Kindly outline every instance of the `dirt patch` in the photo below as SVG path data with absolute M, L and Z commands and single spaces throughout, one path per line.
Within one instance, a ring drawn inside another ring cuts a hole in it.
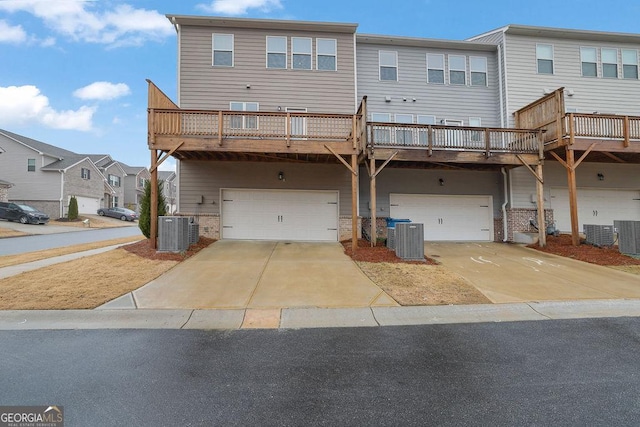
M 594 264 L 605 266 L 636 266 L 640 265 L 640 260 L 620 253 L 617 247 L 599 247 L 588 244 L 582 239 L 580 246 L 572 246 L 572 240 L 570 235 L 561 235 L 559 236 L 547 236 L 547 246 L 541 249 L 537 244 L 529 245 L 528 247 L 541 251 Z
M 0 228 L 0 238 L 16 237 L 28 235 L 28 233 L 25 233 L 20 231 L 4 228 Z
M 491 304 L 490 300 L 463 278 L 440 265 L 422 265 L 402 263 L 386 263 L 356 262 L 363 272 L 373 281 L 400 304 L 404 306 L 430 305 L 471 304 Z
M 124 246 L 123 249 L 144 258 L 152 260 L 181 261 L 192 256 L 204 248 L 210 245 L 217 240 L 200 236 L 198 243 L 191 245 L 189 249 L 183 253 L 160 253 L 156 251 L 156 249 L 151 246 L 150 240 L 145 239 L 136 243 Z
M 358 242 L 358 249 L 354 254 L 352 250 L 351 240 L 341 242 L 347 255 L 355 261 L 369 262 L 374 263 L 399 263 L 425 265 L 436 265 L 438 262 L 425 256 L 425 262 L 419 261 L 406 261 L 396 256 L 395 251 L 389 249 L 381 243 L 374 247 L 372 247 L 368 241 L 361 239 Z

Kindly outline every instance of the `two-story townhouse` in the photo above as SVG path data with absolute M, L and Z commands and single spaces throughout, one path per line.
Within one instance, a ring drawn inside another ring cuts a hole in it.
M 176 173 L 172 171 L 158 171 L 158 178 L 162 183 L 162 192 L 166 205 L 166 209 L 167 213 L 172 214 L 176 213 L 177 207 L 177 194 Z
M 3 148 L 4 152 L 0 158 L 0 169 L 5 177 L 14 184 L 8 191 L 8 200 L 32 205 L 54 218 L 64 217 L 67 213 L 69 201 L 73 195 L 77 198 L 80 213 L 95 213 L 100 206 L 105 187 L 105 179 L 100 170 L 87 155 L 82 155 L 4 130 L 0 130 L 0 144 Z
M 184 113 L 180 119 L 183 132 L 191 128 L 194 134 L 177 151 L 178 209 L 181 214 L 198 216 L 203 233 L 212 237 L 335 241 L 350 236 L 357 227 L 357 173 L 355 144 L 347 140 L 354 131 L 354 114 L 358 105 L 355 86 L 355 24 L 177 16 L 168 15 L 178 34 L 178 105 Z M 348 170 L 336 156 L 351 156 Z M 161 149 L 166 143 L 159 137 L 154 139 L 154 147 Z M 215 142 L 206 138 L 206 133 L 215 134 Z M 152 121 L 162 123 L 159 111 Z M 167 147 L 175 143 L 167 137 Z M 276 143 L 271 139 L 280 134 Z
M 124 188 L 125 186 L 124 179 L 127 175 L 119 161 L 113 160 L 110 155 L 103 154 L 101 155 L 87 155 L 99 168 L 101 172 L 106 179 L 104 194 L 101 203 L 101 207 L 120 207 L 124 206 Z
M 150 174 L 148 168 L 143 166 L 129 166 L 123 163 L 119 163 L 125 173 L 123 184 L 123 206 L 134 211 L 139 212 L 140 204 L 143 197 L 145 184 L 150 178 Z
M 640 138 L 640 82 L 639 78 L 640 56 L 640 35 L 565 29 L 510 25 L 470 39 L 479 42 L 489 42 L 497 45 L 502 73 L 501 107 L 502 120 L 512 126 L 542 127 L 546 129 L 546 155 L 544 189 L 546 207 L 552 210 L 558 228 L 563 231 L 582 231 L 584 224 L 611 225 L 614 220 L 640 220 L 640 172 L 638 142 Z M 516 168 L 510 171 L 509 205 L 515 211 L 530 208 L 534 202 L 535 182 L 525 168 Z M 518 111 L 544 95 L 549 99 L 525 109 L 528 116 Z M 525 221 L 529 215 L 525 213 L 520 220 Z M 554 96 L 554 90 L 564 88 Z

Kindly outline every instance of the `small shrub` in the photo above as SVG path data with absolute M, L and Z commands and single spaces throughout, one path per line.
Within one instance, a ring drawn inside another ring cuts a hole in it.
M 140 202 L 140 208 L 138 224 L 141 231 L 146 238 L 150 238 L 151 230 L 151 184 L 150 180 L 146 180 L 144 190 L 144 194 L 142 199 Z M 157 202 L 158 208 L 158 216 L 162 216 L 166 215 L 166 210 L 165 208 L 166 204 L 162 190 L 163 180 L 158 180 L 158 198 Z
M 78 205 L 77 200 L 75 196 L 72 196 L 69 203 L 68 214 L 68 219 L 71 221 L 78 219 L 78 214 L 79 216 L 78 209 Z

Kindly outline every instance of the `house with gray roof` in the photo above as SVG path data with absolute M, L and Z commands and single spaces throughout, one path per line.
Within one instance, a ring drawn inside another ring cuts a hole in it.
M 139 212 L 140 203 L 144 194 L 145 181 L 150 180 L 150 174 L 148 168 L 143 166 L 129 166 L 120 162 L 120 164 L 127 175 L 124 178 L 124 192 L 123 190 L 124 199 L 123 206 L 134 211 Z
M 172 171 L 158 171 L 158 179 L 162 181 L 162 192 L 166 205 L 167 212 L 171 214 L 175 213 L 177 209 L 177 192 L 176 173 Z

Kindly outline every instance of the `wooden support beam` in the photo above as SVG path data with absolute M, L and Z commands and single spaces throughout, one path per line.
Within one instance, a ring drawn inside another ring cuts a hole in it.
M 357 251 L 358 243 L 358 205 L 357 207 L 358 199 L 358 154 L 352 154 L 351 159 L 351 170 L 355 172 L 352 174 L 352 178 L 351 182 L 352 186 L 352 207 L 351 211 L 352 215 L 352 250 L 354 253 Z
M 369 172 L 370 178 L 370 200 L 371 222 L 370 236 L 371 242 L 371 246 L 375 247 L 377 243 L 377 200 L 376 179 L 377 175 L 376 171 L 375 158 L 372 157 L 370 160 Z
M 152 168 L 156 168 L 156 169 L 169 157 L 183 145 L 183 142 L 180 142 L 179 144 L 168 152 L 158 160 L 155 166 L 152 166 Z M 152 171 L 151 169 L 150 172 Z
M 574 167 L 574 169 L 578 167 L 579 165 L 593 149 L 596 146 L 597 142 L 593 142 L 588 148 L 582 155 L 575 163 L 573 167 Z
M 609 152 L 603 151 L 602 154 L 606 156 L 619 163 L 627 163 L 626 161 L 615 155 Z
M 570 167 L 565 160 L 561 158 L 558 154 L 552 151 L 550 151 L 550 154 L 560 163 L 568 170 Z
M 334 151 L 331 147 L 325 145 L 325 148 L 329 151 L 344 165 L 350 170 L 353 175 L 357 175 L 357 154 L 356 157 L 356 165 L 355 169 L 340 155 Z
M 151 150 L 151 175 L 150 188 L 151 192 L 150 203 L 150 242 L 153 249 L 157 249 L 158 216 L 158 172 L 157 168 L 158 164 L 158 154 L 157 150 Z
M 627 148 L 629 147 L 630 139 L 630 125 L 629 116 L 624 116 L 624 123 L 623 132 L 624 138 L 623 145 L 626 149 Z
M 577 247 L 580 243 L 579 231 L 578 214 L 577 194 L 576 175 L 574 164 L 574 151 L 567 147 L 566 152 L 567 163 L 568 185 L 569 192 L 570 212 L 571 222 L 572 244 Z
M 537 181 L 543 184 L 543 179 L 541 171 L 541 169 L 539 174 L 537 170 L 537 168 L 534 172 L 533 168 L 526 163 L 518 153 L 516 156 L 521 162 L 529 171 L 529 172 L 533 174 Z
M 224 121 L 223 114 L 222 110 L 218 112 L 218 145 L 221 146 L 223 145 L 223 133 Z
M 383 163 L 378 169 L 374 169 L 372 173 L 374 177 L 378 177 L 377 176 L 388 164 L 391 161 L 398 155 L 399 151 L 397 150 L 391 154 Z M 375 163 L 372 164 L 375 165 Z
M 546 247 L 546 226 L 544 204 L 543 170 L 542 164 L 537 164 L 535 174 L 537 180 L 536 184 L 538 219 L 538 229 L 539 239 L 538 243 L 540 247 Z

